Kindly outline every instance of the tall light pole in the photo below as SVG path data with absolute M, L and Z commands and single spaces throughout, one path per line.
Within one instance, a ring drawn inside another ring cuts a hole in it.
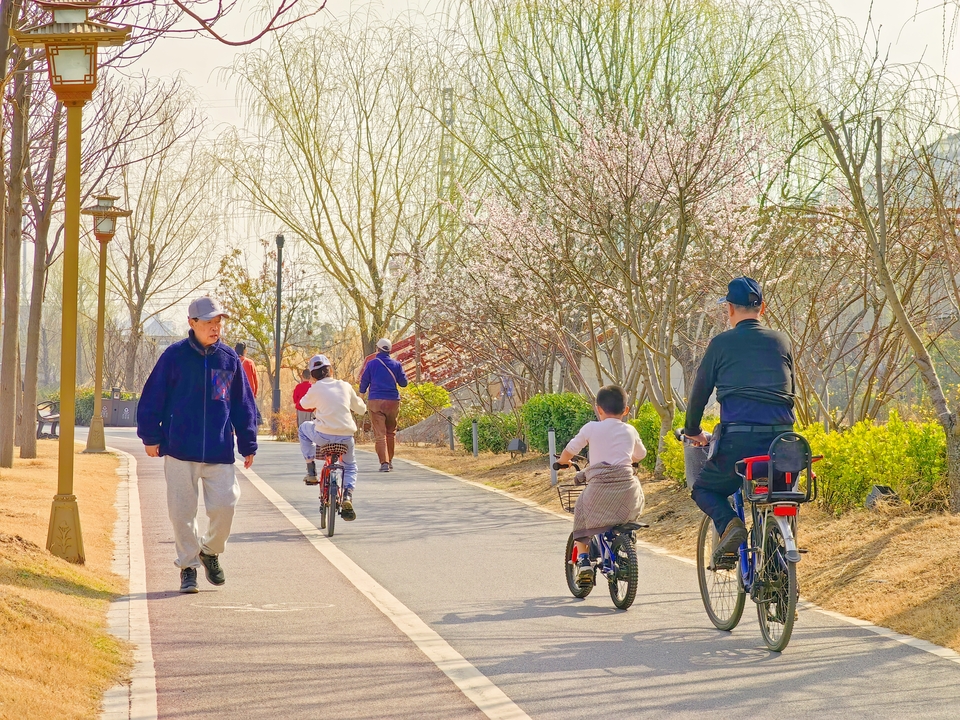
M 98 305 L 94 388 L 94 410 L 89 430 L 85 452 L 105 452 L 104 421 L 102 415 L 102 389 L 104 342 L 106 269 L 107 245 L 116 232 L 117 217 L 129 217 L 133 212 L 113 206 L 118 197 L 103 193 L 95 197 L 97 204 L 81 210 L 81 214 L 94 216 L 94 234 L 99 244 L 99 268 Z
M 284 237 L 281 233 L 276 235 L 277 257 L 276 306 L 275 343 L 275 367 L 273 389 L 273 409 L 274 417 L 280 410 L 280 377 L 281 355 L 281 320 L 282 272 L 282 259 L 284 243 Z
M 88 11 L 98 6 L 98 2 L 60 2 L 38 0 L 37 4 L 53 13 L 51 23 L 9 32 L 12 38 L 21 47 L 44 48 L 47 57 L 50 85 L 67 110 L 62 308 L 60 395 L 60 427 L 58 477 L 58 492 L 53 500 L 46 547 L 50 552 L 71 562 L 84 563 L 84 554 L 77 502 L 73 490 L 78 284 L 82 107 L 91 97 L 97 83 L 97 57 L 99 45 L 120 46 L 128 39 L 131 28 L 110 26 L 88 20 Z

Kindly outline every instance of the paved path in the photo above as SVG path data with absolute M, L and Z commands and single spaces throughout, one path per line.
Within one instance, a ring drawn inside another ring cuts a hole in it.
M 338 522 L 334 544 L 478 669 L 532 718 L 686 718 L 784 715 L 793 718 L 955 718 L 960 716 L 960 666 L 820 613 L 802 610 L 791 644 L 781 656 L 764 650 L 751 603 L 734 633 L 716 632 L 704 615 L 692 566 L 641 550 L 638 602 L 627 612 L 616 611 L 602 586 L 583 602 L 570 597 L 562 575 L 562 554 L 571 523 L 495 494 L 397 460 L 395 473 L 379 474 L 374 456 L 359 452 L 360 476 L 356 498 L 357 522 Z M 130 431 L 108 430 L 109 444 L 138 454 L 151 624 L 161 718 L 446 718 L 483 716 L 429 659 L 326 560 L 246 478 L 233 535 L 222 560 L 229 581 L 220 590 L 201 582 L 201 594 L 181 597 L 166 514 L 161 462 L 146 459 Z M 260 477 L 305 517 L 318 523 L 315 489 L 303 486 L 297 446 L 264 441 L 254 467 Z

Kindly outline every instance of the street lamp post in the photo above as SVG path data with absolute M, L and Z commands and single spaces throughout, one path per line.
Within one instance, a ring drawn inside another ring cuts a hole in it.
M 78 508 L 73 489 L 78 283 L 82 106 L 90 99 L 97 83 L 97 53 L 99 45 L 120 46 L 127 40 L 132 28 L 111 26 L 88 20 L 88 11 L 98 6 L 99 2 L 37 0 L 38 5 L 52 12 L 53 22 L 10 32 L 12 39 L 21 47 L 44 48 L 47 57 L 50 86 L 67 110 L 67 137 L 65 186 L 60 395 L 60 429 L 58 475 L 58 492 L 53 500 L 46 547 L 52 553 L 69 561 L 83 564 L 84 555 Z
M 273 409 L 274 417 L 280 410 L 280 377 L 281 355 L 281 307 L 282 285 L 282 261 L 284 242 L 283 234 L 276 234 L 277 253 L 276 312 L 275 339 L 275 365 L 273 395 Z
M 119 198 L 106 193 L 96 196 L 97 205 L 80 210 L 82 214 L 94 216 L 94 234 L 99 244 L 99 267 L 98 306 L 94 388 L 94 411 L 91 420 L 85 452 L 105 452 L 104 421 L 102 415 L 102 391 L 104 340 L 106 267 L 107 245 L 116 232 L 117 217 L 129 217 L 132 211 L 114 207 L 114 203 Z

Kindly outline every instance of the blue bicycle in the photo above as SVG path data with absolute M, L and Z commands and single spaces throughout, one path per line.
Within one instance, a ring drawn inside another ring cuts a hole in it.
M 796 607 L 799 594 L 796 568 L 801 552 L 796 542 L 799 505 L 817 498 L 817 483 L 811 465 L 823 456 L 812 456 L 807 440 L 795 432 L 786 432 L 774 438 L 767 455 L 745 458 L 737 462 L 736 469 L 744 483 L 731 498 L 737 516 L 746 523 L 745 499 L 749 503 L 751 520 L 747 541 L 740 545 L 734 567 L 718 562 L 714 554 L 720 538 L 710 517 L 704 516 L 699 530 L 697 546 L 697 567 L 700 592 L 708 617 L 718 629 L 729 631 L 736 627 L 741 618 L 747 593 L 757 606 L 761 633 L 768 650 L 782 652 L 789 642 L 797 615 Z
M 638 586 L 638 563 L 634 532 L 649 525 L 636 522 L 619 525 L 604 533 L 596 535 L 589 542 L 589 556 L 593 572 L 591 581 L 586 583 L 579 581 L 578 554 L 572 532 L 568 538 L 565 555 L 565 574 L 568 587 L 573 596 L 581 599 L 587 597 L 596 585 L 598 571 L 607 579 L 609 591 L 614 604 L 618 609 L 627 610 L 635 600 Z M 557 485 L 561 505 L 566 512 L 573 513 L 578 498 L 586 486 L 573 484 Z M 558 470 L 568 467 L 555 462 L 554 468 Z M 576 463 L 570 463 L 579 472 L 581 467 Z

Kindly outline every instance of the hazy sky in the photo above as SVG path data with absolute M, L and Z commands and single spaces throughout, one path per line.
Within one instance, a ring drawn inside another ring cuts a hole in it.
M 888 49 L 893 62 L 908 62 L 922 59 L 960 86 L 960 48 L 954 48 L 949 54 L 945 68 L 943 63 L 944 18 L 941 0 L 828 0 L 839 14 L 850 18 L 865 32 L 871 6 L 874 28 L 869 37 L 879 30 L 881 48 Z M 188 40 L 163 40 L 131 70 L 145 70 L 151 74 L 162 75 L 183 72 L 190 83 L 200 89 L 202 99 L 214 123 L 238 121 L 238 114 L 233 91 L 218 78 L 217 68 L 228 65 L 238 50 L 209 40 L 195 38 Z M 398 13 L 412 8 L 428 11 L 436 9 L 440 4 L 440 0 L 378 0 L 382 15 Z M 328 0 L 327 8 L 334 13 L 346 12 L 350 7 L 363 7 L 370 3 L 345 0 Z M 243 37 L 243 21 L 234 19 L 229 29 L 231 37 Z

